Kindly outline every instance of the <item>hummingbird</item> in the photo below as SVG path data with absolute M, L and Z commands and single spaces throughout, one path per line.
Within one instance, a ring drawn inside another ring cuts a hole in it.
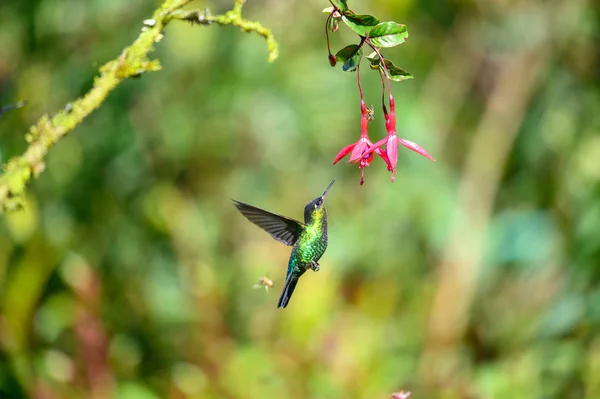
M 278 302 L 278 308 L 285 308 L 288 304 L 300 277 L 309 269 L 316 272 L 320 270 L 319 260 L 324 253 L 328 245 L 327 222 L 327 214 L 324 202 L 327 193 L 335 181 L 334 178 L 328 186 L 322 195 L 309 202 L 304 209 L 304 223 L 288 217 L 276 214 L 236 200 L 232 200 L 239 211 L 250 221 L 267 232 L 275 239 L 293 248 L 288 263 L 287 273 L 284 287 Z

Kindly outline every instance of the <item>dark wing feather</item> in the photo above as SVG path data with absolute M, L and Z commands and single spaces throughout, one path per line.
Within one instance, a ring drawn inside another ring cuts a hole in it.
M 279 241 L 291 246 L 297 241 L 304 227 L 304 225 L 298 221 L 287 217 L 275 214 L 236 200 L 232 200 L 237 208 L 247 219 L 267 232 L 274 238 Z

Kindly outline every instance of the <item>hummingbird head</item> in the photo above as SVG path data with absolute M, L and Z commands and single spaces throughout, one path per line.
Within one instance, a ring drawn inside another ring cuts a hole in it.
M 322 195 L 316 198 L 311 201 L 305 206 L 304 213 L 305 223 L 308 224 L 314 221 L 322 220 L 325 215 L 326 217 L 325 198 L 327 193 L 335 181 L 335 179 L 333 179 L 328 186 Z

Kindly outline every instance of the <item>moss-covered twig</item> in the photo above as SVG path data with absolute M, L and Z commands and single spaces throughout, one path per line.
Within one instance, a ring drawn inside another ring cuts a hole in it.
M 90 91 L 53 116 L 43 115 L 25 136 L 29 146 L 22 155 L 10 159 L 3 167 L 3 171 L 0 177 L 0 213 L 19 208 L 22 203 L 27 183 L 42 172 L 45 167 L 44 159 L 49 149 L 59 140 L 71 131 L 104 102 L 109 93 L 127 78 L 146 72 L 161 70 L 160 61 L 148 59 L 148 55 L 153 49 L 154 44 L 162 40 L 164 27 L 172 20 L 186 20 L 205 25 L 216 23 L 220 25 L 233 25 L 245 32 L 254 32 L 265 38 L 269 54 L 269 61 L 275 60 L 278 55 L 277 44 L 270 30 L 264 27 L 260 23 L 246 20 L 242 17 L 242 7 L 246 0 L 235 0 L 233 9 L 222 15 L 211 16 L 208 12 L 188 11 L 181 10 L 181 8 L 194 0 L 165 0 L 159 9 L 155 11 L 152 19 L 144 21 L 145 26 L 135 42 L 123 50 L 119 56 L 101 67 Z

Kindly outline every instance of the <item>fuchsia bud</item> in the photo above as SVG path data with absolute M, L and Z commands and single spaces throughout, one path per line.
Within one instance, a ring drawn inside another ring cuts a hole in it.
M 337 63 L 337 61 L 336 57 L 332 54 L 330 53 L 328 57 L 331 67 L 335 67 Z

